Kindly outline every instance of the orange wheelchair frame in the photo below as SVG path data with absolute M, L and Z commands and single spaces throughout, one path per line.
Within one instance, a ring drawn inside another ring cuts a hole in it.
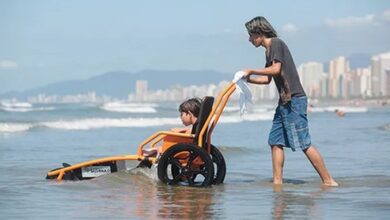
M 226 172 L 226 165 L 223 156 L 217 148 L 211 144 L 211 135 L 232 93 L 235 91 L 236 87 L 234 83 L 230 83 L 219 95 L 215 103 L 213 97 L 205 97 L 202 102 L 198 122 L 197 132 L 194 134 L 180 133 L 168 131 L 160 131 L 155 133 L 149 137 L 140 144 L 136 155 L 124 155 L 108 157 L 92 160 L 72 165 L 63 163 L 63 167 L 52 170 L 47 173 L 46 179 L 67 180 L 79 180 L 90 179 L 102 175 L 119 171 L 120 170 L 126 170 L 126 161 L 140 161 L 139 167 L 150 167 L 156 164 L 159 180 L 166 184 L 175 185 L 202 186 L 206 186 L 223 183 Z M 162 141 L 162 147 L 156 146 Z M 145 149 L 146 145 L 150 148 Z

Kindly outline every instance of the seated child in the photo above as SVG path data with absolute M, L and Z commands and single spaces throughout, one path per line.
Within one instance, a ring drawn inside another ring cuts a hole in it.
M 194 134 L 197 124 L 197 117 L 198 119 L 200 109 L 201 101 L 199 98 L 192 98 L 183 102 L 179 107 L 180 118 L 185 127 L 186 128 L 172 128 L 171 131 L 182 133 L 190 133 Z M 187 127 L 192 124 L 192 128 Z
M 201 103 L 201 99 L 197 98 L 192 98 L 187 100 L 180 104 L 179 108 L 180 118 L 184 126 L 187 126 L 183 128 L 172 128 L 171 131 L 179 133 L 190 133 L 195 134 L 195 131 L 198 123 L 197 120 L 199 115 Z M 157 150 L 156 148 L 153 148 L 149 149 L 144 149 L 143 152 L 143 156 L 153 156 L 157 155 Z M 190 127 L 188 126 L 193 125 Z

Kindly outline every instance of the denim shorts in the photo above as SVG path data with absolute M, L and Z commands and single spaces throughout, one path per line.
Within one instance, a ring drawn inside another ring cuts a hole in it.
M 307 96 L 302 96 L 300 97 L 292 97 L 291 101 L 283 105 L 279 104 L 275 111 L 275 114 L 273 120 L 273 124 L 269 135 L 268 144 L 271 146 L 276 145 L 280 145 L 284 147 L 291 148 L 293 152 L 297 149 L 305 150 L 311 146 L 311 140 L 308 127 L 307 112 Z

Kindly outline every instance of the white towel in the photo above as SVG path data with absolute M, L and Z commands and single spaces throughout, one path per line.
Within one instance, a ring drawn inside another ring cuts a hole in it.
M 245 72 L 243 71 L 239 71 L 235 73 L 234 77 L 235 78 L 231 81 L 236 84 L 236 88 L 239 93 L 240 97 L 239 98 L 240 112 L 240 116 L 242 116 L 246 111 L 247 107 L 251 104 L 253 104 L 252 99 L 252 94 L 250 89 L 246 81 L 247 80 L 242 78 L 245 74 Z

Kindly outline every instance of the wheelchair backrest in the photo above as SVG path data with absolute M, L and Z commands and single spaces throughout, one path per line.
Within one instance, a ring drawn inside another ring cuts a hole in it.
M 204 97 L 200 107 L 199 115 L 198 116 L 197 125 L 195 131 L 194 143 L 198 145 L 198 141 L 200 133 L 212 110 L 213 105 L 214 101 L 214 97 L 209 96 L 205 96 L 207 97 Z M 203 140 L 205 140 L 207 135 L 207 129 L 203 136 Z M 201 147 L 205 147 L 205 142 L 202 142 L 204 146 Z

